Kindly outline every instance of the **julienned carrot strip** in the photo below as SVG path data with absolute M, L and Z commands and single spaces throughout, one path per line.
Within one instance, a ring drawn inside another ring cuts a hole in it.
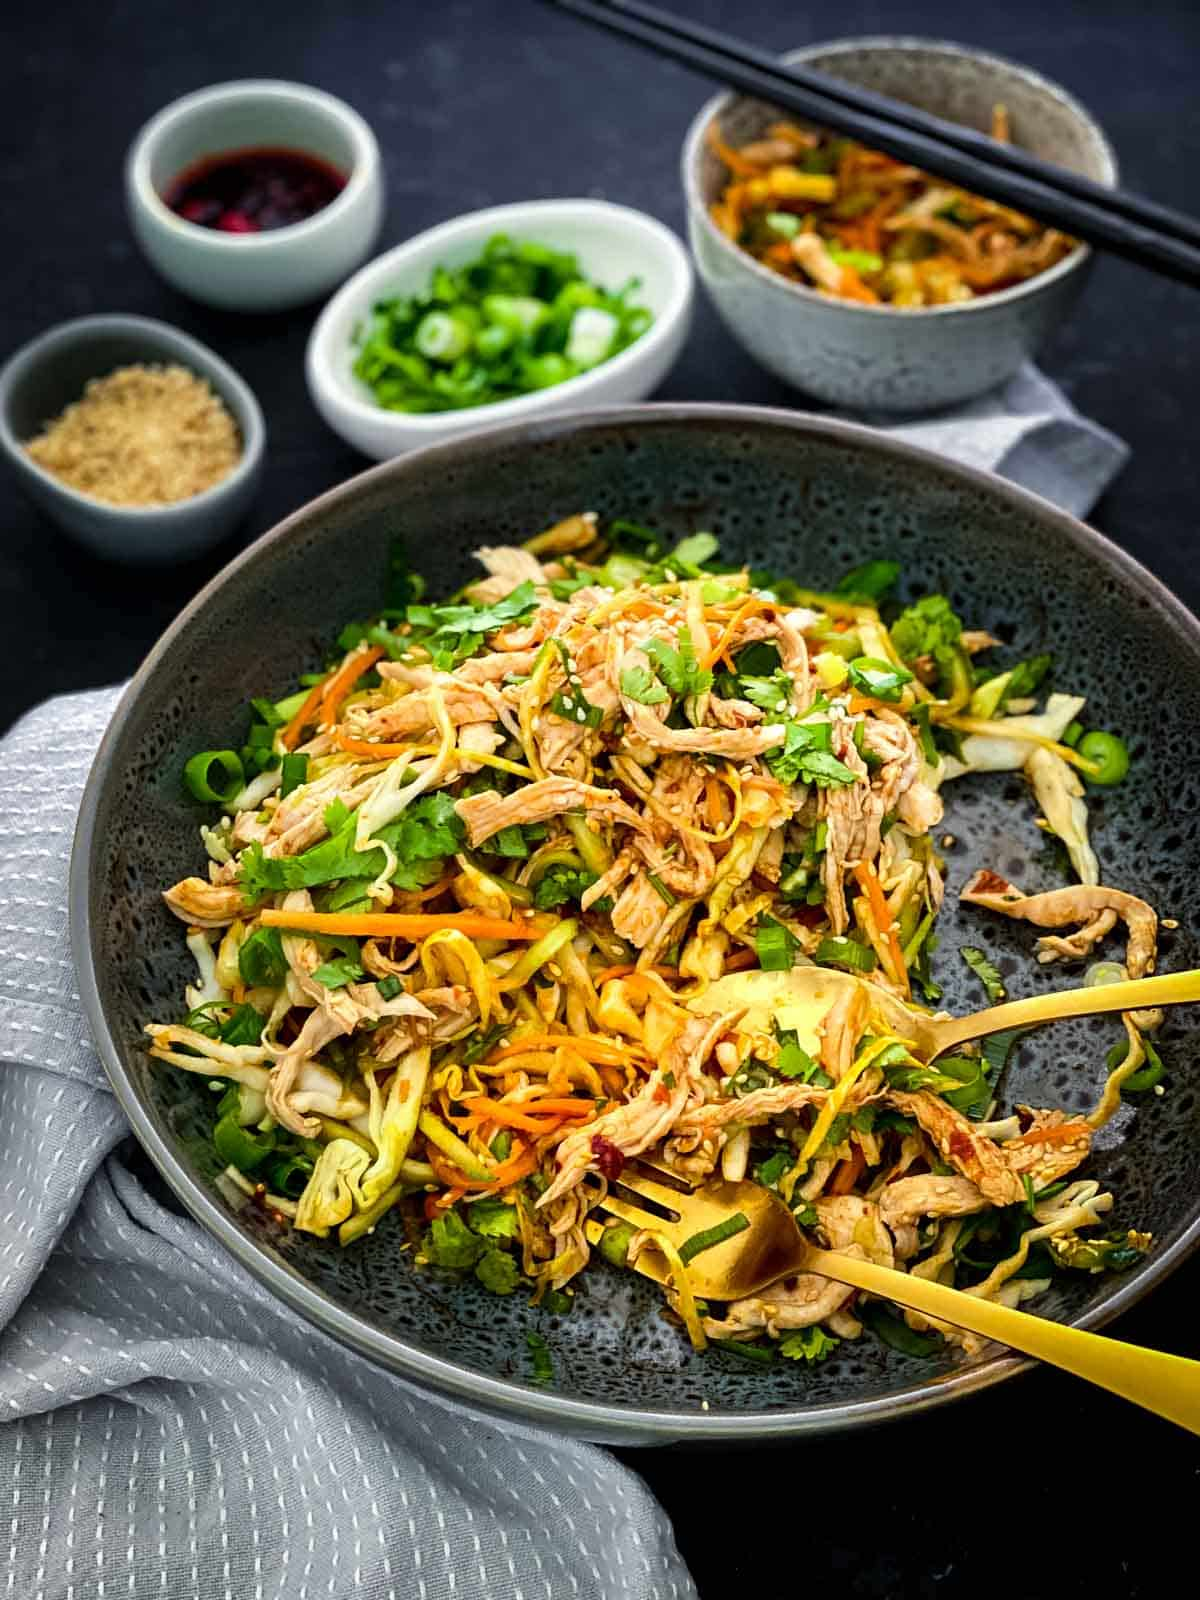
M 756 951 L 749 949 L 741 949 L 726 958 L 723 964 L 723 969 L 725 973 L 747 969 L 755 966 L 759 963 Z
M 327 726 L 332 726 L 336 720 L 341 701 L 350 693 L 358 679 L 386 653 L 382 647 L 376 646 L 363 651 L 360 646 L 358 651 L 352 652 L 338 669 L 327 680 L 321 699 L 321 722 Z
M 739 625 L 753 612 L 764 609 L 769 603 L 752 596 L 739 607 L 739 608 L 724 630 L 716 645 L 711 648 L 702 664 L 705 669 L 710 669 L 725 652 Z
M 638 970 L 633 963 L 622 963 L 605 968 L 593 975 L 593 984 L 598 986 L 612 979 L 627 976 Z M 666 965 L 655 965 L 646 970 L 665 978 L 678 978 L 678 968 Z
M 568 1117 L 587 1117 L 594 1111 L 594 1102 L 574 1099 L 555 1099 L 529 1103 L 512 1104 L 493 1100 L 485 1096 L 464 1097 L 461 1103 L 483 1119 L 537 1134 L 551 1131 L 556 1123 Z M 535 1109 L 539 1115 L 532 1114 Z
M 894 707 L 889 708 L 882 702 L 875 698 L 856 694 L 851 694 L 848 703 L 849 714 L 856 714 L 867 711 L 876 712 L 887 709 L 894 709 Z
M 358 678 L 385 653 L 379 646 L 363 652 L 360 646 L 337 668 L 324 679 L 313 687 L 296 713 L 286 726 L 280 736 L 283 747 L 291 752 L 299 741 L 300 734 L 319 712 L 323 723 L 332 723 L 337 698 L 344 698 Z
M 829 1186 L 829 1193 L 835 1195 L 844 1195 L 851 1191 L 866 1162 L 862 1150 L 855 1146 L 850 1157 L 840 1163 Z
M 554 1049 L 564 1046 L 571 1048 L 586 1059 L 591 1059 L 604 1064 L 623 1065 L 631 1054 L 645 1054 L 644 1050 L 631 1044 L 623 1045 L 595 1036 L 579 1036 L 567 1034 L 535 1034 L 517 1038 L 495 1049 L 487 1058 L 487 1065 L 494 1064 L 512 1055 L 538 1050 Z
M 505 1187 L 520 1180 L 538 1165 L 537 1152 L 527 1147 L 523 1147 L 498 1166 L 490 1179 L 486 1181 L 469 1178 L 433 1149 L 428 1152 L 430 1162 L 441 1181 L 451 1188 L 460 1192 L 473 1191 L 486 1191 Z
M 710 829 L 715 832 L 720 828 L 722 821 L 721 797 L 719 784 L 714 775 L 708 774 L 705 779 L 705 793 L 706 821 Z
M 1009 1142 L 1014 1145 L 1070 1143 L 1079 1138 L 1088 1131 L 1086 1123 L 1076 1120 L 1049 1127 L 1039 1129 L 1035 1128 L 1015 1137 Z
M 312 688 L 298 710 L 285 727 L 280 737 L 280 741 L 286 750 L 290 751 L 294 749 L 304 728 L 315 717 L 321 701 L 324 684 L 324 680 Z
M 861 862 L 853 870 L 855 877 L 866 896 L 878 934 L 887 944 L 893 963 L 895 980 L 908 989 L 907 969 L 893 919 L 875 868 L 869 863 Z
M 434 752 L 437 747 L 408 743 L 375 742 L 352 737 L 339 729 L 334 732 L 334 742 L 341 751 L 361 756 L 383 760 L 391 760 L 404 755 L 420 755 Z
M 441 930 L 457 930 L 469 938 L 533 941 L 541 937 L 553 923 L 547 919 L 509 920 L 476 913 L 323 913 L 266 909 L 260 915 L 264 925 L 320 934 L 383 938 L 403 938 L 414 941 Z

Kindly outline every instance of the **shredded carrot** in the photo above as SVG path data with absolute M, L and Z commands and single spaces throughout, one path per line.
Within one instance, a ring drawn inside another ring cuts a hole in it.
M 1084 1121 L 1076 1120 L 1045 1128 L 1035 1128 L 1015 1137 L 1008 1142 L 1013 1145 L 1044 1144 L 1056 1144 L 1073 1142 L 1088 1132 L 1088 1126 Z
M 886 943 L 894 968 L 892 976 L 900 983 L 907 995 L 910 991 L 906 964 L 892 915 L 874 866 L 866 862 L 862 862 L 853 869 L 855 878 L 865 893 L 878 934 Z
M 431 753 L 433 747 L 425 747 L 408 743 L 373 742 L 369 740 L 354 738 L 340 729 L 334 731 L 334 741 L 338 748 L 348 753 L 381 760 L 391 760 L 401 756 Z
M 725 652 L 741 623 L 752 614 L 767 608 L 774 603 L 762 600 L 756 596 L 751 596 L 738 609 L 724 630 L 716 646 L 711 649 L 702 664 L 705 669 L 710 669 Z
M 865 1165 L 865 1158 L 860 1147 L 854 1145 L 851 1156 L 840 1162 L 827 1191 L 834 1195 L 844 1195 L 851 1191 Z
M 715 832 L 720 828 L 722 821 L 722 811 L 720 787 L 716 779 L 712 774 L 708 774 L 705 779 L 705 790 L 706 820 L 710 829 Z
M 746 948 L 736 951 L 726 958 L 723 964 L 724 972 L 744 970 L 757 966 L 758 960 L 756 950 Z
M 419 913 L 323 913 L 266 909 L 260 914 L 263 925 L 319 934 L 418 940 L 443 929 L 457 930 L 474 939 L 537 940 L 554 924 L 546 919 L 508 920 L 476 913 L 423 914 Z
M 303 729 L 314 719 L 321 701 L 324 684 L 324 680 L 313 687 L 280 736 L 280 741 L 286 750 L 292 751 L 298 742 Z
M 536 1149 L 526 1146 L 516 1151 L 504 1162 L 497 1166 L 492 1176 L 487 1181 L 470 1179 L 438 1152 L 432 1149 L 427 1152 L 429 1161 L 441 1181 L 460 1195 L 468 1190 L 480 1192 L 506 1187 L 526 1176 L 537 1166 L 539 1158 Z
M 551 1131 L 556 1122 L 572 1117 L 588 1117 L 594 1112 L 594 1102 L 571 1098 L 545 1099 L 536 1102 L 537 1115 L 530 1114 L 533 1108 L 493 1100 L 485 1096 L 464 1097 L 462 1103 L 484 1120 L 538 1134 Z
M 565 1045 L 577 1051 L 584 1059 L 612 1065 L 622 1065 L 634 1054 L 646 1054 L 638 1046 L 618 1044 L 611 1040 L 595 1036 L 557 1035 L 544 1034 L 524 1036 L 500 1046 L 487 1057 L 486 1064 L 491 1065 L 515 1054 L 556 1048 Z
M 598 987 L 611 979 L 625 977 L 639 970 L 631 963 L 610 965 L 593 975 L 593 984 Z M 640 969 L 665 978 L 679 978 L 678 968 L 666 965 L 654 965 L 647 969 Z
M 848 708 L 851 715 L 867 711 L 876 712 L 887 709 L 896 709 L 892 707 L 888 707 L 882 702 L 875 698 L 857 694 L 853 694 L 849 697 Z
M 364 650 L 360 646 L 358 651 L 350 654 L 340 668 L 328 679 L 322 695 L 321 706 L 321 724 L 331 726 L 335 723 L 341 702 L 348 696 L 357 682 L 385 653 L 382 647 L 377 646 Z

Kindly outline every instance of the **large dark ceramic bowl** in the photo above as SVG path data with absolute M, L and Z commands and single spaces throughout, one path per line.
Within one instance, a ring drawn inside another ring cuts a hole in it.
M 252 694 L 281 695 L 322 660 L 340 624 L 378 608 L 388 540 L 402 532 L 436 596 L 464 582 L 475 545 L 520 539 L 578 509 L 624 515 L 680 534 L 712 528 L 728 554 L 825 583 L 865 557 L 898 556 L 908 591 L 943 588 L 965 615 L 1025 652 L 1054 651 L 1057 685 L 1088 693 L 1096 723 L 1122 731 L 1134 749 L 1132 775 L 1118 790 L 1093 792 L 1094 840 L 1108 881 L 1146 895 L 1166 914 L 1185 915 L 1194 891 L 1200 806 L 1194 754 L 1200 715 L 1200 626 L 1150 575 L 1097 534 L 1028 493 L 857 427 L 781 412 L 717 406 L 628 408 L 494 430 L 382 465 L 312 503 L 253 545 L 191 604 L 154 650 L 125 695 L 97 757 L 79 822 L 72 876 L 72 925 L 81 986 L 96 1044 L 137 1135 L 187 1208 L 294 1312 L 394 1370 L 485 1407 L 614 1442 L 788 1435 L 894 1417 L 967 1393 L 1019 1369 L 1013 1357 L 911 1359 L 864 1337 L 814 1369 L 782 1359 L 764 1371 L 714 1351 L 697 1358 L 645 1281 L 601 1264 L 583 1276 L 572 1312 L 562 1319 L 411 1268 L 394 1217 L 349 1251 L 229 1212 L 193 1135 L 205 1081 L 167 1077 L 142 1050 L 142 1023 L 177 1016 L 189 970 L 180 925 L 165 911 L 158 893 L 201 862 L 196 812 L 183 797 L 179 773 L 189 752 L 228 743 Z M 1092 1168 L 1118 1195 L 1117 1221 L 1154 1232 L 1149 1258 L 1123 1277 L 1071 1277 L 1038 1302 L 1040 1312 L 1094 1328 L 1131 1303 L 1182 1259 L 1200 1234 L 1200 1104 L 1193 1083 L 1200 1033 L 1188 1013 L 1172 1014 L 1161 1041 L 1171 1071 L 1166 1094 L 1123 1109 L 1098 1137 Z M 949 890 L 935 965 L 951 1009 L 977 1008 L 983 997 L 955 953 L 960 940 L 984 947 L 1021 995 L 1065 980 L 1033 963 L 1033 930 L 958 906 L 956 891 L 975 867 L 988 864 L 1032 890 L 1060 882 L 1018 778 L 1002 775 L 970 778 L 948 789 Z M 1026 1042 L 1001 1087 L 1002 1100 L 1085 1109 L 1098 1097 L 1114 1023 L 1062 1024 Z M 1162 967 L 1200 966 L 1196 936 L 1188 926 L 1163 938 Z M 550 1345 L 554 1380 L 533 1385 L 525 1333 L 537 1330 Z

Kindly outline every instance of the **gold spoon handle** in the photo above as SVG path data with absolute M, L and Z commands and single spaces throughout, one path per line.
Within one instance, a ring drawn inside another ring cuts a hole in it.
M 1108 1338 L 975 1297 L 959 1290 L 871 1263 L 814 1248 L 805 1257 L 806 1268 L 1013 1348 L 1072 1373 L 1200 1435 L 1200 1362 Z
M 968 1016 L 934 1023 L 939 1052 L 963 1042 L 1000 1031 L 1084 1015 L 1133 1010 L 1200 1001 L 1200 969 L 1088 987 L 1081 986 L 1008 1002 Z

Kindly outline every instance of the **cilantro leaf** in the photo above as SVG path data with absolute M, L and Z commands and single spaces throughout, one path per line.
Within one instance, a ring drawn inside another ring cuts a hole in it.
M 911 662 L 920 656 L 937 656 L 958 644 L 963 630 L 963 624 L 944 595 L 934 594 L 923 598 L 905 609 L 892 625 L 890 631 L 893 646 L 904 661 Z
M 580 678 L 566 647 L 561 641 L 557 641 L 558 647 L 567 681 L 564 689 L 555 692 L 551 701 L 551 710 L 554 714 L 578 725 L 593 728 L 599 727 L 603 720 L 604 714 L 603 710 L 588 700 L 584 694 Z
M 268 894 L 356 879 L 369 881 L 384 871 L 387 863 L 384 851 L 377 846 L 363 852 L 355 849 L 356 824 L 347 811 L 347 819 L 335 834 L 308 850 L 292 857 L 267 857 L 258 843 L 250 845 L 241 858 L 240 885 L 250 903 Z M 394 881 L 403 888 L 419 887 L 424 876 L 417 865 L 439 860 L 457 851 L 466 832 L 449 795 L 441 791 L 421 797 L 396 820 L 379 831 L 378 839 L 393 850 L 399 865 Z M 326 821 L 337 821 L 333 806 L 327 808 Z
M 620 678 L 621 692 L 628 698 L 640 704 L 651 705 L 663 703 L 668 699 L 667 691 L 649 670 L 639 665 L 623 669 Z
M 538 602 L 533 582 L 526 580 L 500 601 L 484 606 L 466 604 L 428 605 L 409 605 L 406 609 L 406 618 L 413 630 L 413 638 L 427 647 L 436 666 L 445 671 L 476 652 L 486 633 L 494 632 L 513 622 L 524 620 L 536 609 Z
M 802 1360 L 808 1363 L 817 1363 L 825 1359 L 838 1347 L 840 1340 L 828 1334 L 817 1324 L 788 1333 L 781 1341 L 779 1347 L 780 1354 L 787 1359 Z
M 505 1250 L 493 1247 L 486 1250 L 475 1266 L 475 1277 L 486 1290 L 498 1295 L 508 1295 L 516 1289 L 520 1280 L 520 1272 L 514 1257 Z
M 792 709 L 791 694 L 791 680 L 785 672 L 777 670 L 770 677 L 738 676 L 734 682 L 737 695 L 766 712 L 785 717 Z
M 980 980 L 991 1002 L 997 1003 L 1005 998 L 1006 990 L 1002 976 L 995 966 L 980 949 L 970 946 L 962 946 L 959 951 L 961 958 Z
M 534 904 L 536 909 L 547 910 L 572 902 L 578 903 L 587 889 L 597 881 L 597 874 L 586 867 L 577 868 L 565 863 L 558 863 L 550 867 L 539 881 L 534 891 Z M 611 909 L 611 900 L 603 896 L 590 909 L 597 910 Z
M 422 1250 L 433 1266 L 459 1270 L 474 1266 L 486 1248 L 480 1238 L 468 1228 L 456 1209 L 451 1209 L 434 1219 L 422 1240 Z
M 272 927 L 259 927 L 241 944 L 238 954 L 239 975 L 249 987 L 276 986 L 282 983 L 288 969 L 282 950 L 280 929 Z
M 466 1207 L 467 1224 L 478 1235 L 489 1238 L 501 1238 L 516 1237 L 518 1233 L 518 1219 L 516 1206 L 507 1203 L 498 1196 L 485 1196 Z
M 789 1080 L 799 1079 L 804 1084 L 819 1078 L 829 1082 L 816 1060 L 799 1044 L 797 1032 L 791 1030 L 777 1031 L 780 1048 L 775 1064 L 775 1072 L 782 1078 Z
M 788 1148 L 780 1148 L 752 1169 L 753 1180 L 766 1188 L 777 1189 L 779 1183 L 795 1162 L 795 1152 Z
M 358 980 L 364 976 L 364 970 L 361 964 L 351 957 L 340 957 L 319 966 L 313 973 L 314 979 L 329 989 L 338 989 Z
M 822 787 L 851 785 L 858 781 L 856 774 L 833 756 L 830 749 L 831 731 L 829 722 L 819 721 L 814 723 L 788 723 L 784 745 L 768 753 L 765 758 L 769 769 L 780 782 L 787 784 L 810 782 Z

